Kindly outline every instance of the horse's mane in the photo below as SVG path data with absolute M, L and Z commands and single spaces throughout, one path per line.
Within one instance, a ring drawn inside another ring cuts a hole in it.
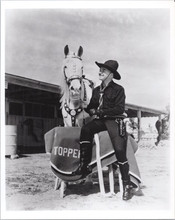
M 69 89 L 65 78 L 63 74 L 61 74 L 60 79 L 61 90 L 63 90 L 61 92 L 62 96 L 60 100 L 61 105 L 60 108 L 62 108 L 64 104 L 64 101 L 69 99 Z

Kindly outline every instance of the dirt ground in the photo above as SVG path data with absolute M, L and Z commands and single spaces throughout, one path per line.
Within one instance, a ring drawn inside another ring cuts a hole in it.
M 54 182 L 55 178 L 51 171 L 49 163 L 50 156 L 45 154 L 32 154 L 22 155 L 17 159 L 11 160 L 10 158 L 6 158 L 6 210 L 21 210 L 25 211 L 36 210 L 42 211 L 43 210 L 118 210 L 168 210 L 170 206 L 171 191 L 170 190 L 170 165 L 169 160 L 170 154 L 170 146 L 168 141 L 162 143 L 157 147 L 152 143 L 147 141 L 139 143 L 139 149 L 136 154 L 136 158 L 138 163 L 142 179 L 141 187 L 144 194 L 143 196 L 134 196 L 130 201 L 122 201 L 120 192 L 118 190 L 118 184 L 116 183 L 115 187 L 116 195 L 111 197 L 108 191 L 108 180 L 107 171 L 104 172 L 107 195 L 103 197 L 100 193 L 99 190 L 97 174 L 93 175 L 94 184 L 87 183 L 68 186 L 65 197 L 62 200 L 59 195 L 59 191 L 54 191 Z

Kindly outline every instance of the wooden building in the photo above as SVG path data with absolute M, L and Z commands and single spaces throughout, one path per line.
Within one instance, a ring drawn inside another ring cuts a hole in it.
M 44 134 L 51 129 L 56 126 L 62 126 L 63 124 L 62 116 L 59 103 L 60 95 L 61 90 L 59 86 L 22 77 L 6 73 L 5 78 L 5 85 L 6 89 L 5 96 L 5 117 L 6 125 L 17 125 L 17 140 L 18 150 L 23 153 L 30 152 L 44 152 Z
M 63 126 L 62 113 L 61 115 L 60 105 L 59 101 L 61 96 L 61 89 L 59 86 L 35 80 L 6 73 L 5 76 L 5 85 L 6 89 L 5 96 L 5 109 L 6 125 L 16 125 L 18 134 L 17 138 L 17 142 L 18 150 L 22 153 L 40 152 L 44 152 L 45 149 L 44 144 L 44 134 L 48 131 L 56 126 Z M 165 112 L 130 104 L 126 104 L 126 112 L 128 116 L 133 118 L 138 117 L 138 139 L 140 139 L 141 121 L 141 117 L 151 117 L 155 116 L 158 117 Z

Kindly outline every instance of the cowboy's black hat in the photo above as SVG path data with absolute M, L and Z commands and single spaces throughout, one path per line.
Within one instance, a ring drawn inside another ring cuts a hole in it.
M 109 60 L 107 61 L 103 64 L 104 63 L 98 63 L 97 61 L 95 62 L 96 64 L 99 68 L 103 67 L 109 70 L 114 74 L 114 78 L 118 80 L 122 79 L 121 78 L 120 74 L 117 72 L 118 67 L 119 65 L 117 61 L 113 60 Z

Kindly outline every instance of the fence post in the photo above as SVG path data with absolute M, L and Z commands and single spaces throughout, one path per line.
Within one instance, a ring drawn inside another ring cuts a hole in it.
M 140 141 L 141 137 L 141 110 L 137 110 L 138 126 L 138 143 Z

